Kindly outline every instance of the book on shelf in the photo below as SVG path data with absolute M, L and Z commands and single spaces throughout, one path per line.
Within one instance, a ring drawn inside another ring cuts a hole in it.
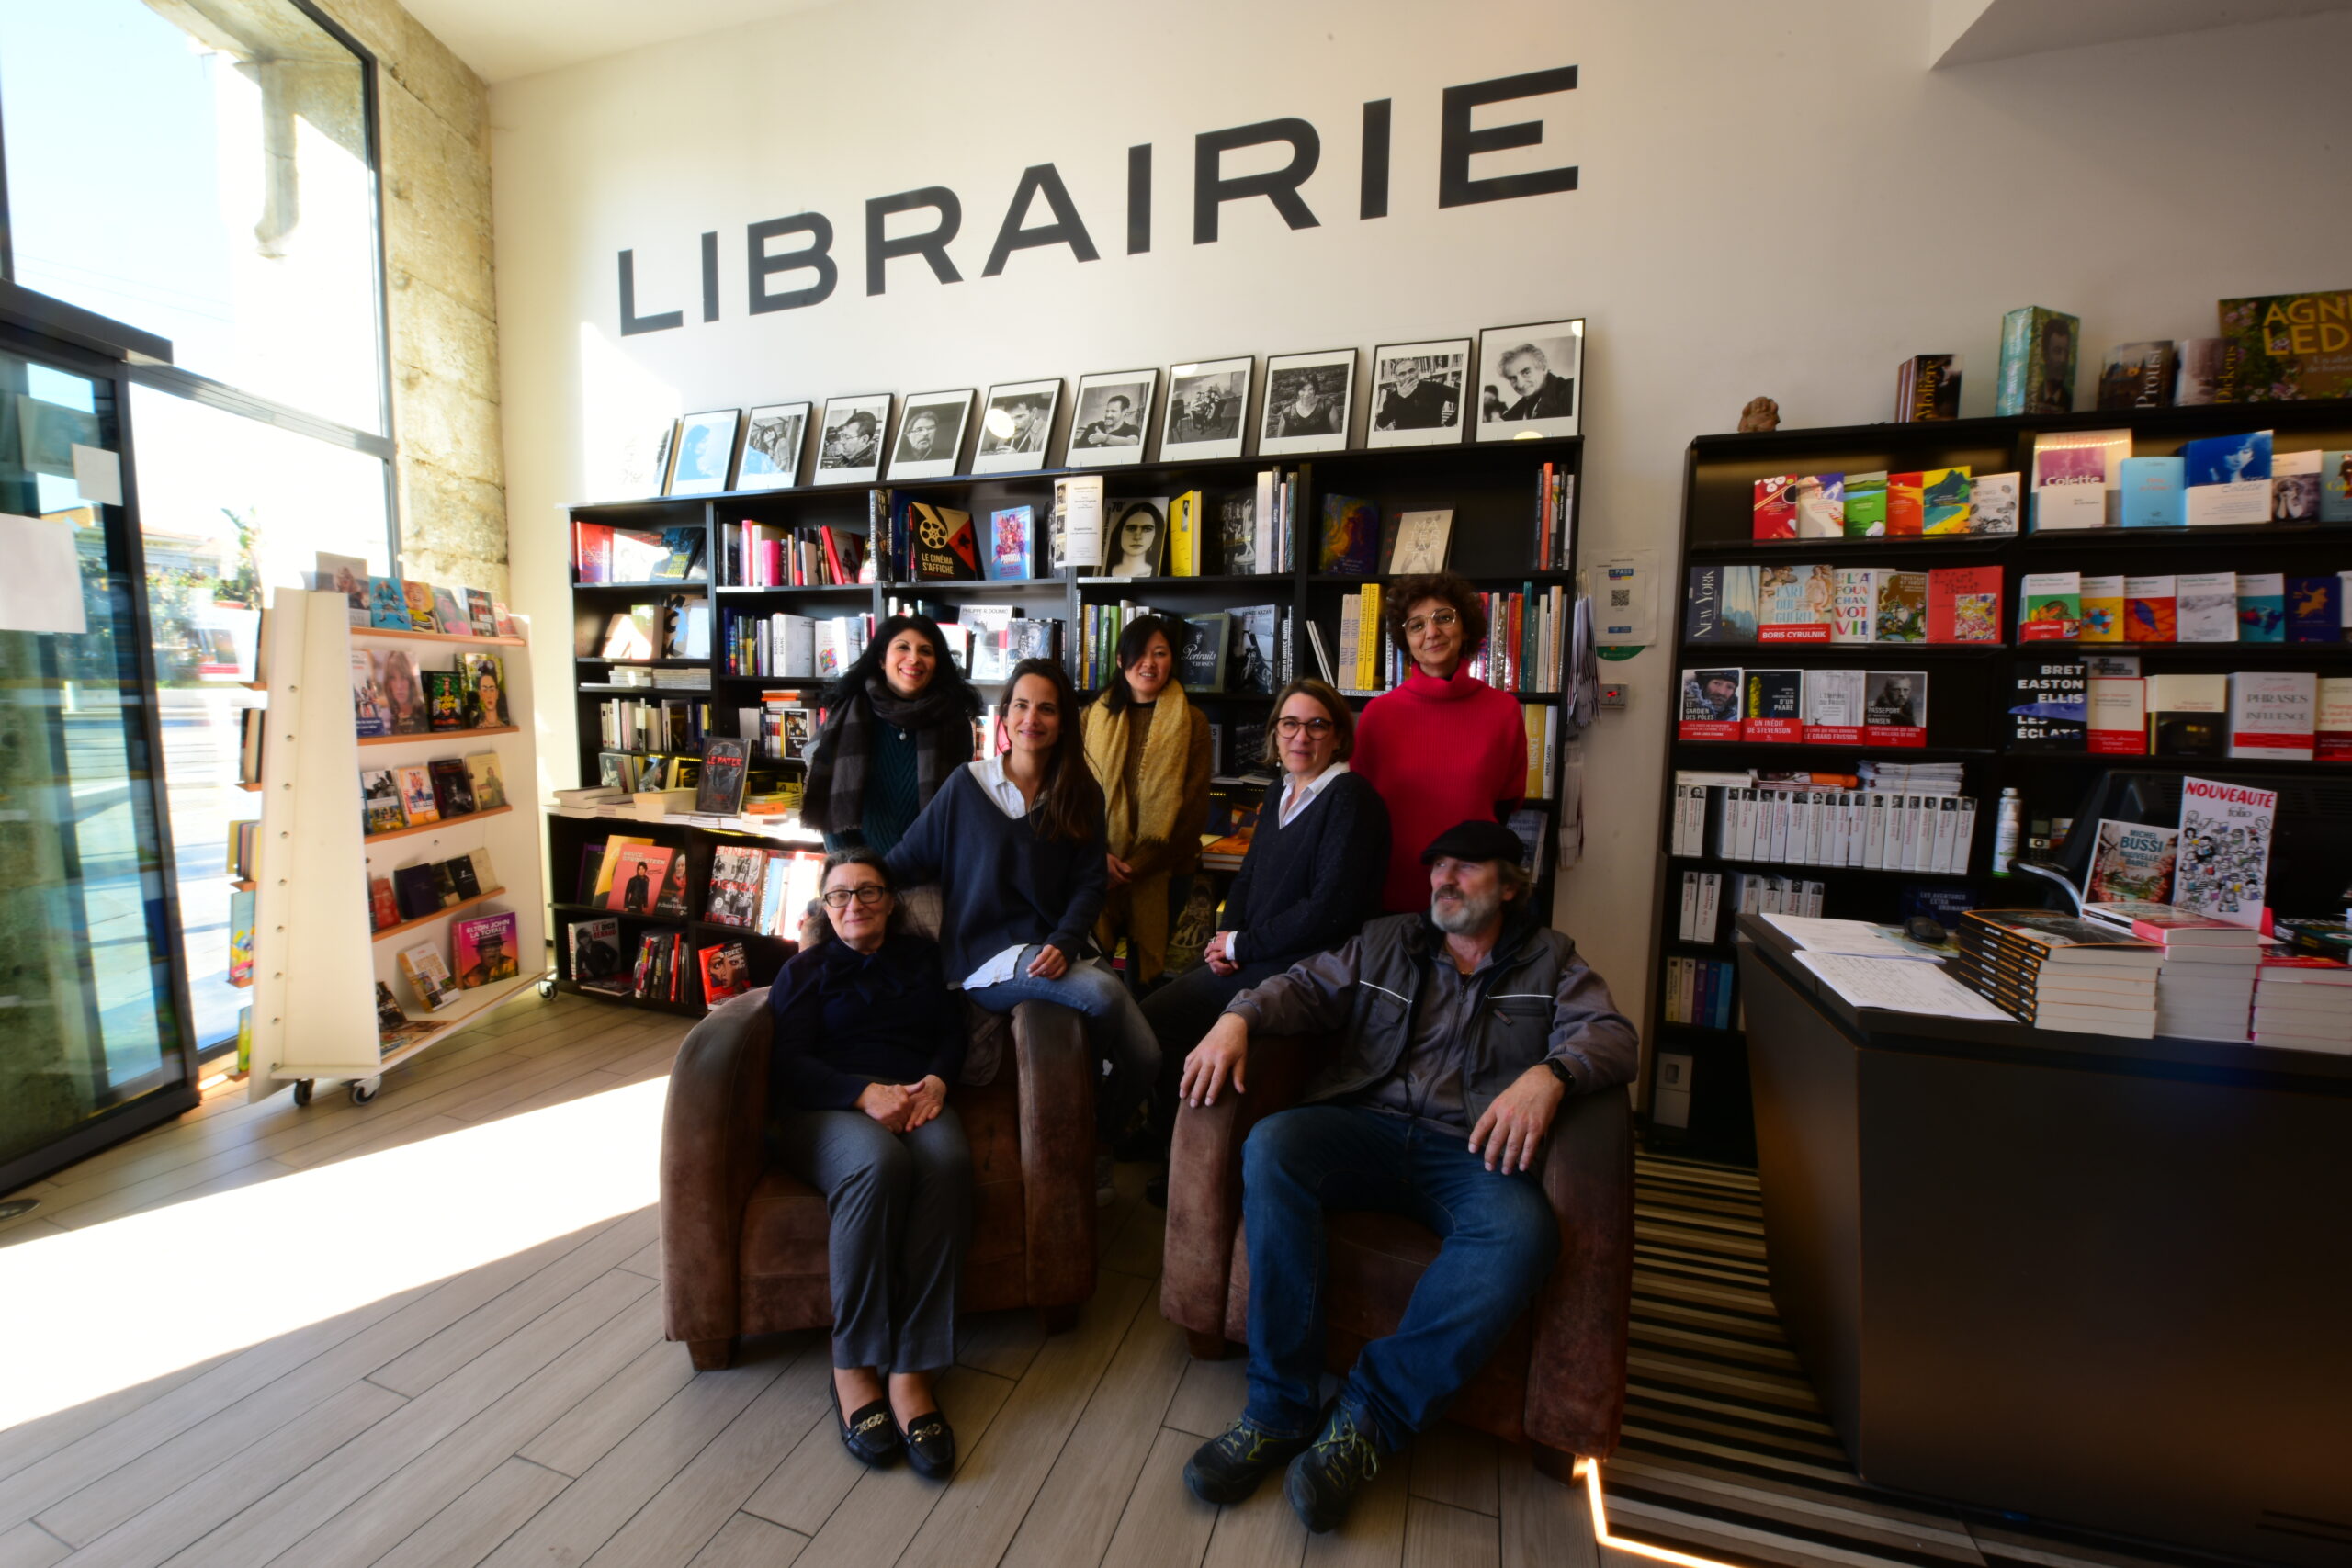
M 2352 676 L 2321 676 L 2315 682 L 2314 760 L 2324 761 L 2352 762 Z
M 1753 499 L 1751 537 L 1759 540 L 1772 540 L 1797 537 L 1796 509 L 1792 490 L 1797 481 L 1796 476 L 1781 475 L 1760 479 L 1753 482 Z
M 1929 574 L 1923 571 L 1887 570 L 1877 573 L 1872 621 L 1873 640 L 1883 643 L 1917 643 L 1927 640 Z
M 363 769 L 360 775 L 362 794 L 364 832 L 372 834 L 394 831 L 410 825 L 403 805 L 398 778 L 391 769 Z
M 2020 752 L 2082 752 L 2086 747 L 2088 682 L 2086 665 L 2078 660 L 2022 660 L 2012 670 L 2007 704 L 2009 749 Z
M 1221 611 L 1183 617 L 1190 633 L 1179 660 L 1178 676 L 1187 692 L 1223 692 L 1227 675 L 1228 643 L 1233 629 L 1231 617 Z M 1310 623 L 1310 636 L 1317 638 L 1319 649 L 1319 634 Z
M 2138 456 L 2123 458 L 2120 465 L 2120 525 L 2126 528 L 2178 527 L 2186 525 L 2185 467 L 2183 457 L 2177 456 Z
M 2259 524 L 2269 520 L 2272 432 L 2262 431 L 2187 441 L 2180 451 L 2185 468 L 2184 521 L 2189 526 Z
M 699 948 L 696 953 L 705 1005 L 714 1008 L 726 999 L 747 993 L 752 987 L 747 956 L 741 942 L 723 942 Z
M 442 635 L 469 637 L 475 634 L 471 614 L 464 590 L 459 586 L 435 584 L 434 588 L 434 613 L 438 628 Z
M 475 988 L 520 976 L 519 917 L 513 913 L 493 913 L 454 921 L 452 926 L 457 968 L 457 981 L 461 989 Z
M 422 1006 L 428 1010 L 439 1010 L 456 1002 L 459 991 L 437 946 L 427 941 L 401 951 L 396 961 L 402 976 Z
M 1862 739 L 1867 672 L 1854 670 L 1808 670 L 1804 671 L 1802 740 L 1815 744 L 1860 744 Z
M 970 513 L 923 502 L 908 502 L 906 526 L 913 581 L 970 581 L 981 578 L 978 548 Z
M 509 805 L 500 758 L 494 750 L 468 754 L 464 761 L 476 808 L 482 811 L 492 810 Z
M 702 749 L 702 768 L 698 778 L 695 809 L 699 813 L 731 817 L 741 811 L 745 789 L 749 757 L 749 743 L 739 738 L 706 736 Z
M 435 612 L 435 596 L 433 585 L 423 581 L 403 579 L 401 582 L 409 627 L 417 632 L 438 633 L 441 629 Z
M 2178 640 L 2177 577 L 2171 574 L 2127 575 L 2124 580 L 2124 629 L 2126 641 L 2167 643 Z
M 1921 534 L 1926 536 L 1962 536 L 1971 532 L 1973 479 L 1967 465 L 1924 470 L 1921 476 Z
M 1844 477 L 1842 473 L 1797 475 L 1790 487 L 1790 497 L 1795 510 L 1795 534 L 1800 538 L 1838 538 L 1844 536 Z
M 434 759 L 427 764 L 432 789 L 440 818 L 446 818 L 472 814 L 477 807 L 463 760 L 458 758 Z
M 367 586 L 369 574 L 367 562 L 361 558 L 320 551 L 315 554 L 315 570 L 309 576 L 309 586 L 314 591 L 341 592 L 345 598 L 349 626 L 366 628 L 369 624 Z
M 2021 582 L 2018 639 L 2021 643 L 2041 640 L 2076 641 L 2081 632 L 2081 577 L 2077 571 L 2027 573 Z
M 1745 671 L 1735 666 L 1681 670 L 1678 738 L 1686 740 L 1737 740 L 1741 732 Z
M 2273 931 L 2291 953 L 2341 964 L 2352 958 L 2352 920 L 2283 917 L 2273 921 Z
M 2194 758 L 2221 757 L 2226 754 L 2230 677 L 2224 674 L 2189 674 L 2168 672 L 2148 676 L 2144 687 L 2149 755 Z
M 1734 966 L 1725 961 L 1673 955 L 1668 959 L 1664 976 L 1665 1004 L 1662 1010 L 1666 1022 L 1717 1029 L 1734 1028 L 1736 979 Z
M 1843 515 L 1844 537 L 1850 538 L 1882 537 L 1887 534 L 1887 500 L 1888 474 L 1883 470 L 1846 473 Z
M 1362 498 L 1333 492 L 1325 494 L 1317 570 L 1324 573 L 1370 577 L 1378 570 L 1380 535 L 1379 508 Z
M 1744 671 L 1740 739 L 1752 742 L 1796 742 L 1802 739 L 1804 725 L 1803 703 L 1805 671 L 1794 669 L 1766 670 L 1750 668 Z
M 2119 575 L 2086 575 L 2079 577 L 2080 640 L 2086 643 L 2119 643 L 2126 640 L 2126 616 L 2125 577 Z
M 2313 761 L 2317 723 L 2317 676 L 2310 671 L 2241 671 L 2230 674 L 2230 757 L 2284 761 Z
M 1022 505 L 993 510 L 989 515 L 990 551 L 988 576 L 997 581 L 1022 581 L 1034 577 L 1035 532 L 1035 507 Z M 1182 548 L 1187 535 L 1184 529 L 1171 521 L 1171 547 Z
M 1930 644 L 1999 643 L 2003 637 L 2003 573 L 1998 566 L 1935 569 L 1927 573 L 1927 610 L 1926 640 Z
M 1998 416 L 2064 414 L 2072 411 L 2081 322 L 2075 316 L 2037 306 L 2011 310 L 2003 316 L 1994 410 Z
M 1451 508 L 1404 512 L 1396 517 L 1396 530 L 1388 558 L 1387 573 L 1392 576 L 1431 573 L 1445 570 L 1453 519 Z
M 2233 782 L 2184 777 L 2178 831 L 2182 852 L 2170 898 L 2185 909 L 2232 925 L 2258 928 L 2264 923 L 2267 873 L 2278 800 L 2277 793 Z
M 1918 537 L 1923 536 L 1925 527 L 1924 470 L 1891 472 L 1887 478 L 1885 535 L 1890 537 Z
M 1908 357 L 1899 365 L 1894 418 L 1897 423 L 1958 420 L 1963 361 L 1955 354 L 1923 354 Z
M 1925 671 L 1870 671 L 1865 672 L 1864 741 L 1872 746 L 1922 747 L 1927 743 L 1928 678 Z
M 2257 1044 L 2287 1049 L 2323 1050 L 2339 1054 L 2352 1052 L 2352 969 L 2337 959 L 2301 951 L 2266 955 L 2257 965 L 2250 1035 Z
M 2132 434 L 2128 429 L 2045 433 L 2036 435 L 2032 461 L 2032 526 L 2037 532 L 2092 529 L 2118 525 L 2120 519 L 2122 464 L 2132 456 Z
M 1969 532 L 1973 535 L 1993 536 L 2014 535 L 2019 531 L 2021 474 L 2014 472 L 1975 476 L 1971 482 Z
M 1759 572 L 1759 614 L 1757 637 L 1759 642 L 1829 642 L 1832 607 L 1836 597 L 1836 570 L 1823 566 L 1766 566 Z
M 2172 340 L 2155 340 L 2115 345 L 2108 350 L 2103 359 L 2096 390 L 2096 407 L 2102 412 L 2168 407 L 2171 403 L 2177 373 L 2177 355 Z
M 2185 643 L 2221 643 L 2236 641 L 2238 626 L 2237 581 L 2233 571 L 2177 574 L 2176 579 L 2176 640 Z
M 2147 745 L 2145 681 L 2139 677 L 2093 675 L 2089 678 L 2086 703 L 2087 725 L 2085 749 L 2090 755 L 2144 755 Z
M 2269 520 L 2283 523 L 2308 523 L 2321 520 L 2321 471 L 2323 454 L 2315 449 L 2280 451 L 2273 448 Z
M 2290 643 L 2335 643 L 2343 640 L 2345 590 L 2344 579 L 2334 575 L 2289 575 L 2284 581 L 2284 640 Z
M 2222 337 L 2215 336 L 2176 340 L 2177 367 L 2173 395 L 2174 406 L 2208 406 L 2226 400 L 2230 379 L 2228 362 L 2231 356 L 2230 346 Z
M 619 921 L 614 917 L 572 921 L 568 929 L 571 946 L 571 979 L 583 989 L 623 995 L 628 994 L 628 980 L 621 974 L 622 961 Z
M 2352 290 L 2335 290 L 2227 299 L 2217 301 L 2218 328 L 2227 348 L 2228 379 L 2217 400 L 2233 402 L 2352 397 L 2352 339 L 2343 328 L 2352 318 Z
M 2352 522 L 2352 450 L 2323 450 L 2319 469 L 2318 520 L 2331 523 Z

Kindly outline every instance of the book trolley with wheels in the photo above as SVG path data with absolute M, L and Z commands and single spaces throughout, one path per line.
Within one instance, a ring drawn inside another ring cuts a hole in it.
M 262 772 L 249 1098 L 259 1100 L 291 1081 L 297 1104 L 309 1104 L 320 1084 L 346 1084 L 355 1104 L 375 1100 L 384 1071 L 424 1052 L 505 1000 L 543 981 L 546 933 L 537 815 L 506 805 L 373 835 L 366 831 L 359 779 L 363 769 L 418 763 L 448 752 L 495 751 L 508 791 L 530 787 L 537 773 L 533 736 L 528 725 L 363 737 L 356 733 L 351 671 L 353 652 L 402 648 L 426 664 L 466 650 L 500 653 L 510 715 L 532 712 L 527 635 L 490 637 L 353 626 L 346 599 L 337 592 L 278 590 L 265 627 L 268 700 Z M 447 946 L 455 919 L 508 911 L 517 916 L 516 974 L 459 991 L 449 1005 L 428 1012 L 401 976 L 399 951 L 426 939 Z M 371 930 L 369 881 L 401 862 L 440 859 L 487 849 L 501 884 L 421 918 Z M 410 1019 L 432 1026 L 386 1049 L 379 1041 L 378 984 L 388 986 Z

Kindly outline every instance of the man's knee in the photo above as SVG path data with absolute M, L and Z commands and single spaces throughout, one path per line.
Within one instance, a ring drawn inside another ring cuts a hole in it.
M 1297 1176 L 1308 1146 L 1312 1114 L 1308 1108 L 1297 1108 L 1271 1114 L 1254 1124 L 1245 1142 L 1243 1153 L 1244 1192 L 1262 1180 L 1278 1180 Z

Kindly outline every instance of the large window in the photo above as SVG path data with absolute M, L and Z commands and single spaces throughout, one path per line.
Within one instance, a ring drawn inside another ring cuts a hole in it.
M 0 0 L 0 166 L 6 167 L 5 260 L 10 280 L 170 340 L 172 366 L 131 366 L 130 424 L 158 675 L 175 871 L 198 1042 L 209 1051 L 232 1043 L 244 994 L 226 982 L 232 887 L 226 856 L 232 824 L 256 815 L 256 797 L 236 785 L 241 713 L 263 700 L 249 688 L 259 612 L 273 589 L 302 586 L 319 551 L 363 558 L 379 572 L 394 561 L 371 62 L 302 0 Z

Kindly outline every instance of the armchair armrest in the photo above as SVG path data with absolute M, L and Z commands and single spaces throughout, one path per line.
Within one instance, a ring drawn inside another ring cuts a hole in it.
M 1072 1306 L 1092 1294 L 1096 1274 L 1095 1130 L 1092 1061 L 1079 1012 L 1057 1004 L 1023 1000 L 1012 1010 L 1012 1030 L 1019 1111 L 1029 1302 L 1039 1308 Z
M 1241 1219 L 1241 1153 L 1249 1133 L 1258 1121 L 1297 1104 L 1337 1042 L 1329 1036 L 1253 1038 L 1243 1070 L 1247 1091 L 1223 1093 L 1213 1106 L 1179 1105 L 1169 1162 L 1161 1311 L 1166 1318 L 1194 1333 L 1223 1337 L 1234 1240 Z
M 1617 1445 L 1624 1404 L 1633 1253 L 1634 1155 L 1631 1111 L 1627 1089 L 1617 1088 L 1565 1101 L 1551 1134 L 1542 1175 L 1544 1190 L 1559 1222 L 1560 1247 L 1556 1265 L 1535 1307 L 1524 1424 L 1531 1438 L 1551 1450 L 1595 1458 L 1605 1458 Z
M 765 1168 L 764 1127 L 768 1107 L 771 1026 L 767 989 L 760 988 L 723 1003 L 689 1031 L 673 1063 L 665 1100 L 660 1189 L 666 1338 L 691 1343 L 731 1340 L 738 1331 L 739 1257 L 744 1204 Z

